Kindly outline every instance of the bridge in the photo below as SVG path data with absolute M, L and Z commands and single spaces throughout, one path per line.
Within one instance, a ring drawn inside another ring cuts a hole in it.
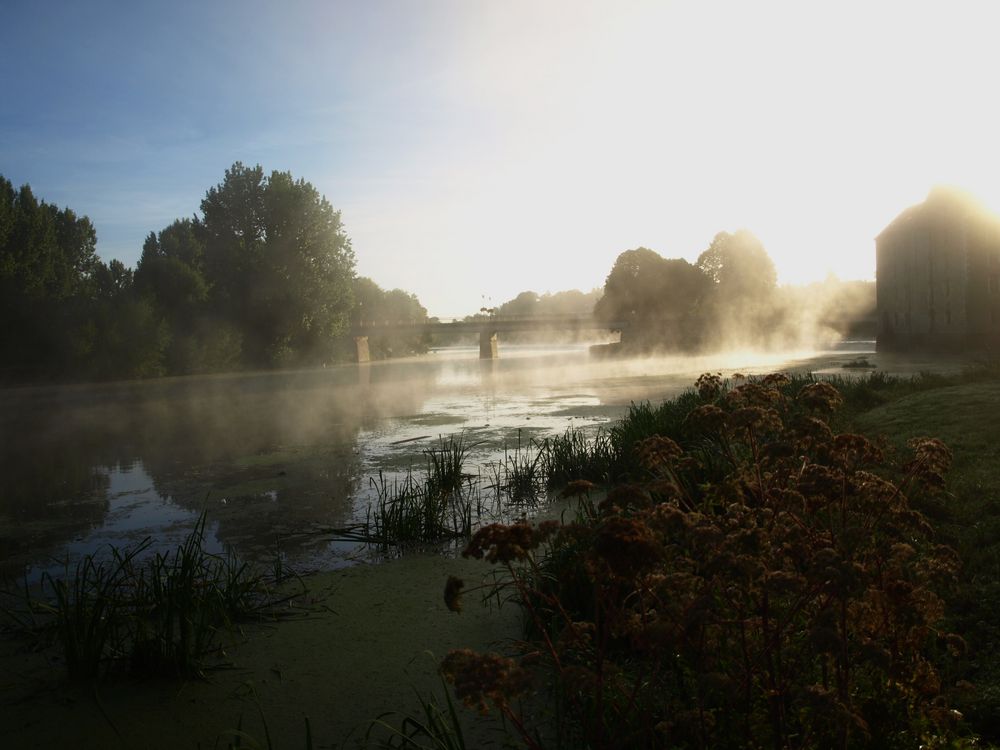
M 424 321 L 363 321 L 352 326 L 348 334 L 355 338 L 357 363 L 370 361 L 368 337 L 384 334 L 404 332 L 446 334 L 479 334 L 480 359 L 498 359 L 497 337 L 499 333 L 518 331 L 531 331 L 546 330 L 566 332 L 593 330 L 623 332 L 631 326 L 628 321 L 601 321 L 589 314 L 579 315 L 528 316 L 484 316 L 452 320 L 429 319 Z M 844 336 L 857 335 L 875 337 L 876 318 L 868 313 L 858 316 L 832 316 L 817 322 L 839 332 Z
M 423 321 L 363 321 L 352 325 L 349 333 L 355 340 L 358 363 L 370 361 L 368 337 L 392 333 L 479 334 L 480 359 L 498 359 L 498 333 L 547 330 L 565 332 L 592 330 L 621 331 L 628 327 L 628 321 L 599 321 L 591 315 L 552 315 L 548 316 L 486 316 L 447 321 L 433 318 Z

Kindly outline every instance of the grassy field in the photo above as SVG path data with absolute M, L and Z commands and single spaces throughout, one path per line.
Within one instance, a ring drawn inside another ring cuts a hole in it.
M 947 493 L 932 505 L 919 508 L 931 519 L 942 541 L 958 550 L 963 566 L 960 583 L 949 604 L 950 629 L 962 634 L 969 646 L 968 659 L 957 679 L 970 681 L 974 687 L 959 705 L 974 732 L 989 742 L 1000 743 L 1000 379 L 984 379 L 978 382 L 938 384 L 913 393 L 914 384 L 903 382 L 884 391 L 888 402 L 856 414 L 850 420 L 856 429 L 871 435 L 883 435 L 891 447 L 902 450 L 909 438 L 925 435 L 941 438 L 953 451 L 954 461 L 948 476 Z

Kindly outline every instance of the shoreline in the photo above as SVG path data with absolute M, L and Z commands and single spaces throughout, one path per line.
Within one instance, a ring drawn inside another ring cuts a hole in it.
M 0 719 L 4 725 L 5 748 L 186 748 L 213 747 L 218 737 L 239 727 L 262 744 L 268 733 L 278 747 L 305 746 L 307 717 L 316 747 L 353 747 L 362 740 L 370 722 L 386 712 L 418 714 L 422 710 L 416 695 L 444 700 L 436 666 L 451 648 L 498 650 L 521 633 L 520 614 L 515 606 L 475 606 L 470 596 L 462 613 L 448 612 L 442 595 L 448 575 L 464 577 L 470 587 L 492 569 L 484 562 L 413 553 L 397 560 L 313 574 L 306 579 L 310 601 L 306 616 L 242 627 L 243 636 L 225 650 L 231 666 L 207 672 L 205 681 L 138 680 L 127 677 L 106 679 L 97 689 L 69 685 L 52 649 L 31 653 L 23 642 L 6 637 L 0 639 L 0 670 L 6 677 L 0 689 Z M 460 708 L 478 747 L 487 743 L 498 727 Z

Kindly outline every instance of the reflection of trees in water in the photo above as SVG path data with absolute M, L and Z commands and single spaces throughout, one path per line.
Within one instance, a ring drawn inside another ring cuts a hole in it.
M 107 459 L 98 445 L 63 431 L 56 416 L 35 414 L 28 416 L 19 411 L 5 408 L 0 431 L 4 436 L 0 444 L 0 573 L 16 574 L 27 558 L 76 536 L 101 523 L 108 511 L 107 490 L 109 481 L 107 473 L 98 469 Z
M 160 496 L 196 513 L 207 509 L 217 525 L 220 542 L 234 544 L 242 553 L 257 548 L 273 548 L 276 534 L 317 525 L 336 525 L 349 521 L 361 468 L 355 448 L 359 428 L 385 414 L 417 410 L 417 388 L 395 382 L 379 385 L 380 376 L 362 379 L 353 367 L 338 370 L 171 379 L 149 382 L 0 392 L 1 440 L 0 457 L 0 562 L 20 557 L 22 552 L 55 549 L 105 520 L 108 509 L 108 468 L 129 467 L 140 459 Z

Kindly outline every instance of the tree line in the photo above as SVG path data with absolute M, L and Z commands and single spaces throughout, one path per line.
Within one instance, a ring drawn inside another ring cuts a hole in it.
M 281 367 L 304 367 L 351 359 L 353 342 L 346 335 L 352 326 L 379 321 L 427 321 L 427 312 L 414 295 L 399 289 L 387 290 L 355 272 L 355 255 L 339 214 L 313 185 L 286 172 L 270 172 L 236 162 L 200 202 L 200 215 L 175 221 L 146 238 L 135 270 L 114 259 L 105 264 L 96 254 L 96 231 L 88 218 L 38 199 L 27 184 L 18 189 L 0 175 L 0 307 L 5 325 L 0 333 L 0 382 L 24 382 L 47 378 L 77 380 L 130 378 Z M 643 246 L 619 254 L 602 289 L 586 293 L 575 290 L 541 295 L 529 290 L 483 314 L 530 316 L 592 313 L 611 327 L 625 323 L 629 349 L 695 351 L 730 346 L 776 347 L 800 344 L 829 321 L 867 315 L 874 307 L 873 283 L 828 281 L 808 288 L 778 288 L 774 264 L 758 239 L 747 230 L 718 233 L 696 262 L 666 258 Z M 370 338 L 370 352 L 375 357 L 404 356 L 428 350 L 430 334 L 398 332 Z
M 373 318 L 424 321 L 427 313 L 415 296 L 400 290 L 383 291 L 373 280 L 355 275 L 355 255 L 339 214 L 312 184 L 286 173 L 235 163 L 201 201 L 201 216 L 177 220 L 158 232 L 149 232 L 134 272 L 119 261 L 102 262 L 96 254 L 96 231 L 88 218 L 39 200 L 27 184 L 18 189 L 0 175 L 0 305 L 5 323 L 0 339 L 0 379 L 10 382 L 54 378 L 74 380 L 145 377 L 258 368 L 308 366 L 344 359 L 349 351 L 343 339 L 352 322 Z M 427 349 L 421 336 L 397 336 L 390 342 L 374 342 L 375 353 L 402 355 Z
M 774 348 L 816 344 L 817 336 L 825 333 L 850 334 L 849 326 L 875 312 L 874 282 L 842 282 L 833 277 L 807 287 L 778 287 L 775 266 L 760 240 L 749 231 L 744 229 L 732 233 L 720 231 L 693 264 L 682 258 L 665 258 L 652 250 L 642 247 L 620 253 L 606 281 L 603 295 L 594 307 L 594 315 L 612 326 L 620 324 L 627 327 L 622 339 L 630 348 L 644 350 L 703 351 L 727 347 Z

